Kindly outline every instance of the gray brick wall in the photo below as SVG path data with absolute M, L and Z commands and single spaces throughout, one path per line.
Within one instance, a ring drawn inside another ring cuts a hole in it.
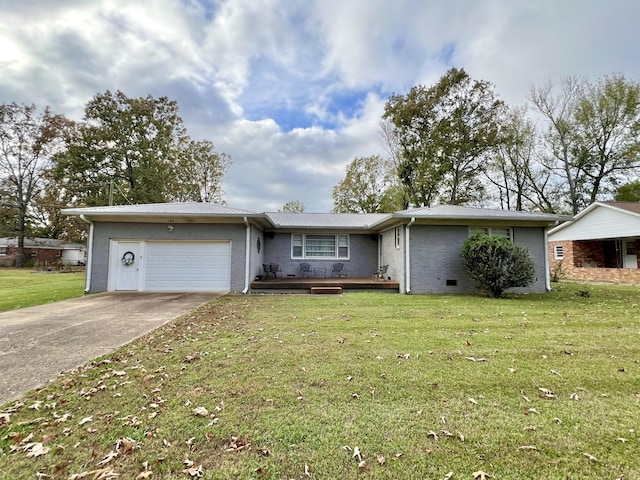
M 312 270 L 324 268 L 327 276 L 331 276 L 331 268 L 333 264 L 339 262 L 344 264 L 344 273 L 351 277 L 371 276 L 377 268 L 377 234 L 349 234 L 350 248 L 350 259 L 291 259 L 291 233 L 279 233 L 267 234 L 265 236 L 265 248 L 264 263 L 275 263 L 279 265 L 283 276 L 290 274 L 300 275 L 300 263 L 310 263 Z M 320 232 L 324 233 L 337 233 L 335 232 Z
M 411 252 L 411 293 L 471 293 L 477 291 L 475 286 L 468 277 L 461 254 L 462 245 L 469 235 L 469 230 L 467 226 L 433 226 L 415 225 L 410 228 Z M 514 231 L 514 242 L 527 249 L 534 260 L 536 271 L 536 281 L 532 286 L 512 290 L 522 292 L 544 292 L 546 284 L 545 267 L 544 229 L 540 227 L 516 227 Z
M 387 277 L 391 277 L 395 281 L 399 282 L 399 288 L 400 292 L 405 292 L 405 268 L 404 270 L 405 260 L 404 254 L 405 248 L 405 226 L 399 226 L 400 240 L 400 248 L 396 250 L 395 243 L 395 228 L 390 229 L 382 232 L 381 237 L 382 244 L 381 247 L 381 265 L 389 265 L 387 273 Z
M 244 224 L 174 224 L 174 231 L 169 231 L 166 223 L 128 223 L 94 222 L 94 231 L 93 258 L 92 264 L 91 287 L 91 293 L 107 291 L 108 286 L 109 248 L 111 239 L 118 240 L 231 240 L 231 291 L 241 291 L 244 287 L 244 276 L 246 228 Z

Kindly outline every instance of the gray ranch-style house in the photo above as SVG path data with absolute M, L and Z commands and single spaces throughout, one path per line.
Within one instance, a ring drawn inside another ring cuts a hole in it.
M 443 205 L 413 209 L 386 214 L 260 213 L 205 203 L 152 204 L 65 209 L 62 214 L 77 216 L 89 224 L 86 292 L 125 291 L 229 291 L 248 293 L 254 280 L 272 276 L 278 278 L 330 277 L 347 278 L 371 278 L 375 275 L 397 283 L 399 293 L 470 293 L 476 290 L 466 273 L 461 254 L 462 243 L 475 231 L 504 236 L 527 249 L 535 263 L 536 280 L 530 287 L 513 290 L 524 292 L 543 292 L 550 289 L 547 249 L 547 229 L 568 217 L 556 215 Z

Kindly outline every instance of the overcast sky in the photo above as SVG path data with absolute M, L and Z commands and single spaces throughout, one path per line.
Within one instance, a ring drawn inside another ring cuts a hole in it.
M 524 105 L 530 86 L 576 74 L 593 81 L 612 73 L 624 73 L 629 79 L 640 80 L 640 0 L 169 0 L 0 0 L 0 103 L 34 103 L 79 120 L 85 104 L 98 92 L 121 90 L 129 97 L 166 96 L 177 101 L 191 138 L 212 140 L 218 151 L 229 154 L 234 160 L 223 185 L 228 205 L 259 212 L 279 210 L 288 200 L 301 200 L 310 212 L 329 212 L 332 207 L 331 189 L 344 177 L 346 165 L 356 157 L 385 153 L 379 139 L 378 126 L 387 97 L 393 93 L 403 94 L 416 84 L 432 85 L 452 66 L 464 68 L 474 78 L 492 82 L 498 95 L 510 105 Z

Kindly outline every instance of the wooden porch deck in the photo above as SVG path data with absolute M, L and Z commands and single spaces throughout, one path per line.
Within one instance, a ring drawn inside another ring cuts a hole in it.
M 312 287 L 339 287 L 343 290 L 366 290 L 373 291 L 382 290 L 395 293 L 399 293 L 399 283 L 391 280 L 386 280 L 369 277 L 335 277 L 329 278 L 307 277 L 281 277 L 276 278 L 264 278 L 260 280 L 255 280 L 251 282 L 250 289 L 255 292 L 266 291 L 300 291 L 300 293 L 310 293 Z

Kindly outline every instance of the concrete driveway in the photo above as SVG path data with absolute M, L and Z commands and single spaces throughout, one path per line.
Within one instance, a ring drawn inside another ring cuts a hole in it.
M 88 295 L 80 298 L 0 313 L 0 404 L 16 399 L 28 391 L 56 377 L 59 372 L 74 368 L 90 360 L 110 352 L 173 319 L 223 294 L 209 293 L 139 293 L 119 292 Z

